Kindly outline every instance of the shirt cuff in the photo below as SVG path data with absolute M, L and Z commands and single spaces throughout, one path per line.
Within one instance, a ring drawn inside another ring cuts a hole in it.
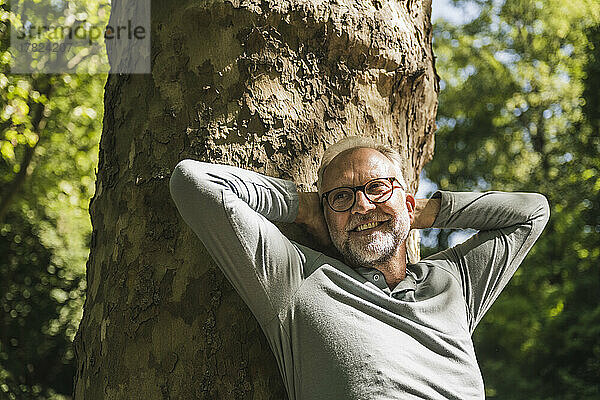
M 431 197 L 430 199 L 440 198 L 440 209 L 432 226 L 432 228 L 443 228 L 447 225 L 448 221 L 452 214 L 454 208 L 453 193 L 449 191 L 437 190 Z

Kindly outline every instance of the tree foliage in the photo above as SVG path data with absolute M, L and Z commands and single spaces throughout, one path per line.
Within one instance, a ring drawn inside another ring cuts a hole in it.
M 442 20 L 436 24 L 434 43 L 441 86 L 435 158 L 426 168 L 427 174 L 443 190 L 497 190 L 542 192 L 551 204 L 551 218 L 543 234 L 513 278 L 510 284 L 480 325 L 474 337 L 489 397 L 501 399 L 523 398 L 538 399 L 591 399 L 600 396 L 600 307 L 597 300 L 600 289 L 600 216 L 600 161 L 599 108 L 600 4 L 593 1 L 558 1 L 508 0 L 475 2 L 481 9 L 480 16 L 463 25 L 454 26 Z M 447 235 L 440 235 L 440 248 L 447 244 Z M 457 0 L 458 7 L 467 2 Z
M 71 344 L 81 316 L 85 290 L 85 265 L 89 250 L 91 227 L 87 208 L 94 189 L 94 169 L 96 165 L 102 118 L 102 95 L 105 76 L 80 74 L 41 74 L 18 75 L 9 73 L 14 59 L 9 47 L 10 24 L 20 22 L 7 3 L 0 0 L 0 305 L 1 309 L 0 342 L 0 398 L 65 398 L 71 395 L 74 370 Z M 96 11 L 97 5 L 80 2 L 52 2 L 47 11 L 57 16 L 78 13 L 76 18 L 97 21 L 103 16 Z
M 41 243 L 36 227 L 19 213 L 10 212 L 0 231 L 0 269 L 2 277 L 0 281 L 0 307 L 2 308 L 0 338 L 0 380 L 3 392 L 13 398 L 46 398 L 71 392 L 73 374 L 72 367 L 74 355 L 70 345 L 72 333 L 81 304 L 83 284 L 83 276 L 72 272 L 66 267 L 52 263 L 52 251 Z

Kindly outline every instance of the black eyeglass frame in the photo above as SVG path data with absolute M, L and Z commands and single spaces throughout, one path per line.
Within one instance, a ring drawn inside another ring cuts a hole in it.
M 374 204 L 378 204 L 383 203 L 387 201 L 392 197 L 394 189 L 394 182 L 398 182 L 400 189 L 405 190 L 401 183 L 394 177 L 380 177 L 370 180 L 363 185 L 353 187 L 345 186 L 337 187 L 323 193 L 321 197 L 321 205 L 324 200 L 332 211 L 337 212 L 345 212 L 351 209 L 356 204 L 357 191 L 362 191 L 368 201 Z M 371 200 L 365 191 L 366 186 L 375 181 L 384 179 L 390 182 L 392 186 L 389 197 L 382 201 L 375 201 Z M 327 196 L 332 192 L 339 189 L 345 189 L 349 189 L 353 191 L 353 201 L 351 205 L 346 209 L 339 211 L 333 208 L 330 203 Z

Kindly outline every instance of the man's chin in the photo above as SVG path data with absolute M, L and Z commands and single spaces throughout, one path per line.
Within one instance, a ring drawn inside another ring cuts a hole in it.
M 375 258 L 358 258 L 354 256 L 344 256 L 344 259 L 347 264 L 352 267 L 358 267 L 375 268 L 384 264 L 390 259 L 390 256 L 386 256 Z
M 390 237 L 386 235 L 386 237 L 372 237 L 367 241 L 357 240 L 346 242 L 343 251 L 340 251 L 344 257 L 346 259 L 359 266 L 370 266 L 380 264 L 389 260 L 397 250 L 399 243 L 394 237 Z
M 354 251 L 350 249 L 346 248 L 342 253 L 342 254 L 347 262 L 355 266 L 370 267 L 381 264 L 387 261 L 391 258 L 392 252 L 388 250 L 389 251 L 383 251 L 380 249 Z

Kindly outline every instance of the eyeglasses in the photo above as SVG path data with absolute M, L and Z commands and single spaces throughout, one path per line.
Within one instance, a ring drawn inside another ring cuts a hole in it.
M 352 208 L 356 201 L 356 192 L 360 190 L 364 193 L 367 199 L 372 203 L 382 203 L 390 199 L 393 193 L 394 185 L 394 181 L 401 183 L 394 177 L 387 177 L 385 178 L 377 178 L 369 181 L 364 185 L 353 187 L 341 187 L 335 188 L 322 194 L 322 200 L 325 199 L 330 208 L 336 212 L 344 212 Z M 400 188 L 404 189 L 401 185 Z

